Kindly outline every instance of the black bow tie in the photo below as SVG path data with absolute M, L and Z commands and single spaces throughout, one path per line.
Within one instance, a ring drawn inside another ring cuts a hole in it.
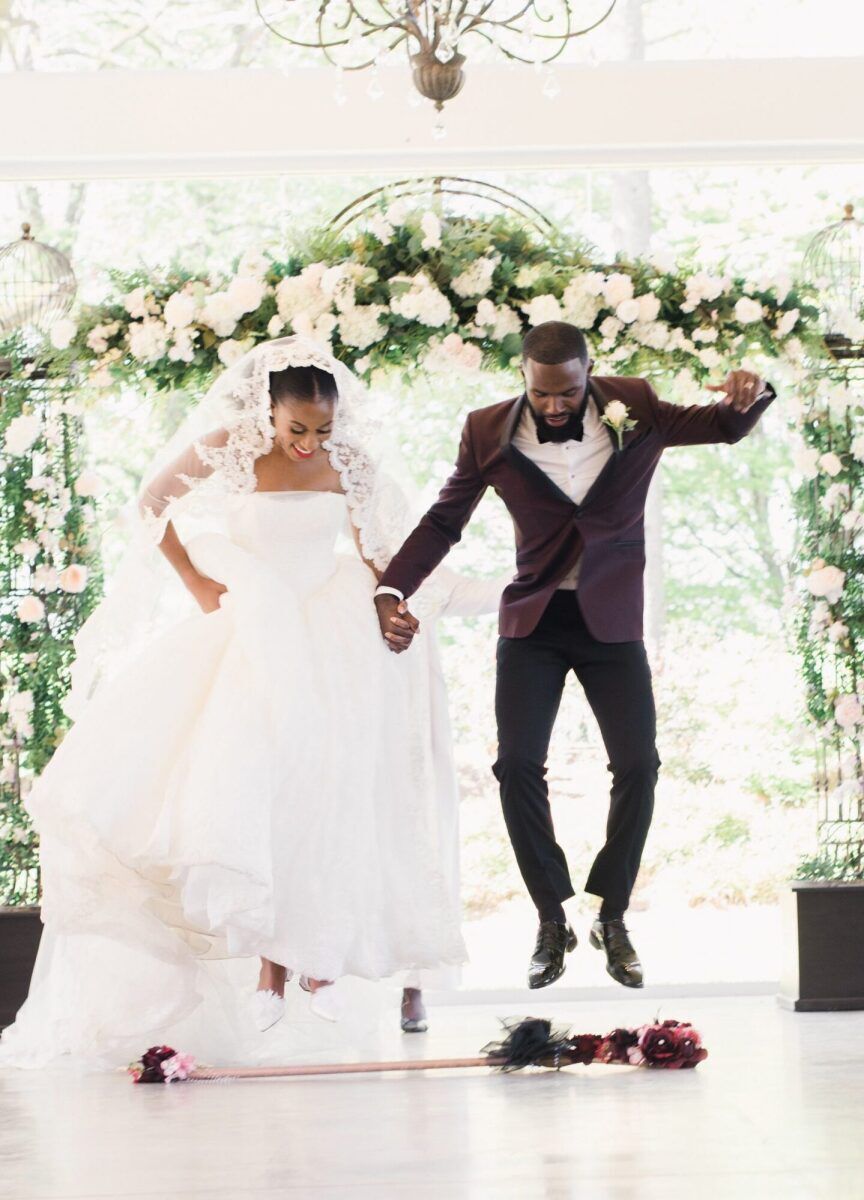
M 538 416 L 528 401 L 528 407 L 534 421 L 540 443 L 561 443 L 571 440 L 582 441 L 584 433 L 584 418 L 587 407 L 588 394 L 587 390 L 578 410 L 570 415 L 566 423 L 556 427 L 550 426 L 543 417 Z

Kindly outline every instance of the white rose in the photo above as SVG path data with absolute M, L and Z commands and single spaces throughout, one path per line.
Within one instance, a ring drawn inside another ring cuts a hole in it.
M 174 340 L 168 352 L 169 360 L 190 363 L 194 360 L 195 351 L 194 342 L 198 336 L 198 330 L 191 326 L 174 330 Z
M 806 479 L 817 478 L 819 467 L 819 451 L 800 443 L 793 448 L 792 457 L 794 467 Z
M 788 335 L 794 328 L 797 323 L 800 313 L 799 309 L 795 308 L 788 311 L 782 314 L 777 323 L 775 330 L 775 337 L 780 339 Z
M 723 361 L 722 357 L 716 349 L 709 346 L 697 351 L 697 357 L 704 367 L 709 370 L 713 370 L 721 365 Z
M 830 452 L 825 452 L 818 458 L 819 465 L 829 476 L 834 477 L 842 471 L 843 467 L 842 461 L 836 453 Z
M 209 327 L 221 338 L 229 338 L 236 328 L 237 318 L 235 311 L 225 292 L 215 292 L 207 297 L 198 316 L 199 322 Z
M 86 498 L 91 497 L 96 498 L 104 494 L 105 489 L 104 484 L 100 476 L 94 470 L 85 470 L 79 475 L 74 484 L 74 490 L 79 497 Z
M 616 308 L 616 317 L 624 324 L 631 324 L 639 318 L 640 314 L 640 306 L 638 300 L 634 299 L 627 299 L 618 304 Z
M 152 310 L 158 308 L 144 286 L 139 286 L 123 297 L 123 303 L 126 310 L 133 319 L 145 319 L 150 315 Z
M 61 572 L 59 578 L 59 583 L 62 590 L 68 593 L 82 593 L 86 587 L 88 578 L 88 568 L 82 564 L 72 563 Z
M 253 249 L 247 249 L 240 258 L 237 268 L 237 275 L 248 278 L 262 279 L 270 268 L 270 259 L 261 251 Z
M 6 452 L 11 455 L 21 455 L 27 452 L 39 436 L 41 431 L 41 421 L 39 416 L 35 414 L 21 414 L 11 420 L 5 432 L 4 445 Z
M 633 335 L 640 343 L 657 350 L 664 350 L 669 346 L 670 338 L 670 329 L 663 321 L 653 321 L 647 323 L 637 322 L 632 329 Z
M 864 721 L 864 711 L 858 696 L 851 694 L 839 696 L 835 703 L 835 722 L 846 731 L 850 731 Z
M 852 442 L 851 449 L 852 456 L 859 461 L 864 462 L 864 433 L 860 433 Z
M 130 325 L 128 333 L 129 347 L 131 355 L 143 362 L 156 362 L 165 356 L 168 348 L 168 330 L 162 321 L 152 319 Z
M 14 546 L 14 551 L 18 554 L 26 561 L 32 561 L 38 553 L 40 548 L 38 543 L 33 540 L 23 540 Z
M 31 594 L 22 599 L 17 608 L 17 616 L 20 621 L 28 623 L 35 623 L 41 621 L 45 615 L 45 608 L 43 603 L 39 597 Z
M 717 299 L 725 290 L 727 285 L 727 279 L 710 275 L 703 271 L 696 273 L 685 282 L 685 299 L 681 306 L 681 312 L 692 312 L 699 304 Z
M 197 305 L 194 297 L 184 292 L 175 292 L 169 298 L 164 307 L 163 318 L 168 328 L 174 330 L 183 328 L 191 324 L 195 315 Z
M 609 423 L 616 427 L 621 425 L 629 416 L 629 411 L 626 404 L 618 400 L 613 400 L 605 405 L 603 412 L 603 416 L 608 419 Z
M 608 316 L 600 323 L 599 330 L 602 337 L 606 339 L 613 340 L 616 338 L 623 328 L 622 324 L 616 317 Z
M 528 303 L 521 306 L 527 317 L 528 325 L 536 326 L 549 321 L 561 320 L 563 315 L 559 301 L 550 293 L 532 298 Z
M 492 284 L 494 273 L 499 261 L 497 257 L 482 257 L 477 259 L 464 271 L 452 279 L 451 288 L 459 296 L 466 298 L 484 294 L 488 292 Z
M 44 564 L 36 568 L 33 573 L 33 586 L 40 591 L 52 591 L 56 590 L 59 584 L 59 577 L 55 567 Z
M 830 641 L 836 644 L 846 638 L 849 632 L 848 628 L 843 622 L 838 620 L 832 623 L 827 630 L 827 635 Z
M 233 339 L 227 339 L 220 344 L 217 351 L 217 355 L 220 361 L 227 367 L 231 366 L 242 358 L 246 351 L 243 343 Z
M 706 343 L 714 343 L 718 338 L 719 334 L 716 328 L 702 326 L 693 331 L 692 336 L 693 342 Z
M 835 566 L 824 565 L 813 570 L 806 576 L 806 584 L 811 594 L 816 597 L 824 597 L 830 605 L 836 603 L 842 595 L 846 577 L 845 572 Z
M 279 336 L 284 329 L 284 322 L 281 316 L 277 314 L 269 320 L 267 327 L 267 333 L 270 338 L 275 338 Z
M 762 320 L 763 310 L 760 302 L 744 295 L 736 303 L 734 311 L 736 319 L 742 324 L 747 324 Z
M 267 291 L 267 285 L 259 279 L 238 276 L 231 280 L 225 293 L 226 299 L 233 313 L 238 319 L 247 313 L 257 311 Z
M 108 348 L 108 341 L 105 332 L 106 326 L 98 325 L 93 328 L 87 335 L 86 340 L 87 347 L 95 354 L 100 355 L 105 353 Z
M 77 323 L 68 317 L 64 317 L 55 322 L 50 331 L 50 340 L 53 347 L 59 350 L 64 350 L 68 348 L 74 338 L 77 331 Z
M 441 244 L 441 224 L 436 214 L 430 211 L 424 213 L 421 219 L 420 224 L 421 231 L 424 235 L 421 244 L 421 248 L 427 251 L 439 248 Z

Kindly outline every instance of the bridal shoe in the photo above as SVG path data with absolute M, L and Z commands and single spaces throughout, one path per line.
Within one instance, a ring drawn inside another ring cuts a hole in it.
M 326 1021 L 335 1022 L 339 1021 L 342 1015 L 342 1007 L 339 995 L 335 992 L 331 981 L 321 981 L 317 987 L 313 989 L 310 985 L 309 977 L 301 976 L 299 980 L 301 989 L 310 995 L 309 1008 L 313 1014 Z
M 265 1032 L 281 1020 L 285 1010 L 285 1000 L 275 992 L 269 989 L 255 991 L 250 1001 L 250 1006 L 253 1020 L 259 1032 Z

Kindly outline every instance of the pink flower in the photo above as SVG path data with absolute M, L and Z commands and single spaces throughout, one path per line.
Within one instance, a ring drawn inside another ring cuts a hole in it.
M 35 623 L 41 621 L 45 615 L 45 608 L 43 602 L 36 595 L 28 595 L 22 599 L 17 609 L 17 616 L 20 621 L 28 623 Z
M 835 704 L 835 720 L 840 727 L 847 731 L 851 731 L 856 725 L 860 725 L 864 719 L 864 711 L 858 696 L 851 694 L 839 696 Z
M 164 1074 L 166 1083 L 174 1081 L 182 1081 L 188 1079 L 196 1065 L 196 1061 L 191 1054 L 179 1052 L 172 1057 L 162 1062 L 162 1070 Z
M 61 572 L 59 578 L 59 583 L 62 590 L 68 593 L 81 593 L 86 588 L 88 576 L 88 568 L 82 564 L 72 563 Z

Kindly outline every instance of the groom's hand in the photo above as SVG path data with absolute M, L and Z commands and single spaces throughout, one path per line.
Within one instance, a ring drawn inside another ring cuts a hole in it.
M 391 651 L 400 653 L 409 648 L 420 627 L 419 621 L 411 614 L 405 601 L 400 601 L 395 595 L 383 594 L 375 597 L 375 603 L 382 635 Z
M 729 405 L 738 412 L 745 413 L 749 410 L 765 390 L 765 383 L 756 373 L 740 369 L 730 371 L 725 381 L 719 385 L 707 385 L 707 390 L 725 393 L 722 403 Z

